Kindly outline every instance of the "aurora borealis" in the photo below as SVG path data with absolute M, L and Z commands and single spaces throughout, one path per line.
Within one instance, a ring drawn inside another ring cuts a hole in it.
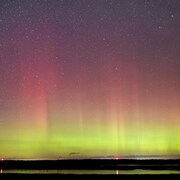
M 174 0 L 38 0 L 0 0 L 0 157 L 12 159 L 39 159 L 70 158 L 74 157 L 79 158 L 115 156 L 180 155 L 180 26 L 180 0 Z

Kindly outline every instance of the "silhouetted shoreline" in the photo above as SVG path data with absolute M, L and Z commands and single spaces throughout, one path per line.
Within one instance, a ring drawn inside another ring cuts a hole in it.
M 131 170 L 135 169 L 156 170 L 180 170 L 180 160 L 173 159 L 163 160 L 165 159 L 153 160 L 155 159 L 150 160 L 120 159 L 121 160 L 107 159 L 84 159 L 76 160 L 78 159 L 75 159 L 71 160 L 5 160 L 0 162 L 0 165 L 1 169 L 6 170 L 12 170 L 12 169 L 16 170 L 20 169 L 39 170 L 60 170 L 64 169 L 69 170 L 117 170 Z

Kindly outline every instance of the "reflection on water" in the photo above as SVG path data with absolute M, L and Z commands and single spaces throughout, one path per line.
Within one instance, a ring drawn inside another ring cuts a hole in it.
M 95 174 L 104 175 L 108 174 L 123 175 L 133 175 L 140 174 L 138 175 L 145 174 L 180 174 L 180 171 L 176 170 L 140 170 L 142 169 L 134 170 L 2 170 L 1 168 L 1 174 L 83 174 Z

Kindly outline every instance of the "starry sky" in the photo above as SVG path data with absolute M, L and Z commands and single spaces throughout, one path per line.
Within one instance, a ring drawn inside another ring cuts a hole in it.
M 65 158 L 87 158 L 91 157 L 155 155 L 180 155 L 180 36 L 180 0 L 174 0 L 0 0 L 0 157 L 12 159 L 19 158 L 33 159 L 44 158 L 48 159 Z

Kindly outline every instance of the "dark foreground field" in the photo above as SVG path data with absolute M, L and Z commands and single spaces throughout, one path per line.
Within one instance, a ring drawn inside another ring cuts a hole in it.
M 52 174 L 61 175 L 114 175 L 155 175 L 159 174 L 172 175 L 176 174 L 176 175 L 180 174 L 180 160 L 174 160 L 176 159 L 169 160 L 165 160 L 161 159 L 157 160 L 145 160 L 123 159 L 117 160 L 103 159 L 88 159 L 84 160 L 22 160 L 5 160 L 0 162 L 1 175 L 16 174 L 44 174 L 48 175 Z

